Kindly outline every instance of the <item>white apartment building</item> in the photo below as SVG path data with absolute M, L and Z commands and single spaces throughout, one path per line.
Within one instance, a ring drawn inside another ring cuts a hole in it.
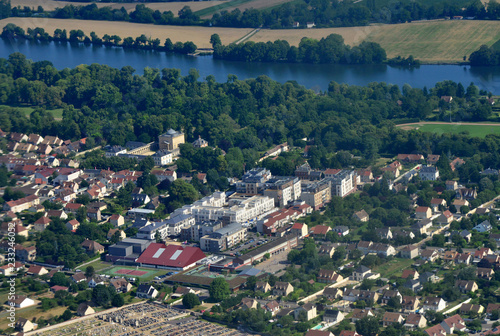
M 356 186 L 356 175 L 354 171 L 342 170 L 333 176 L 328 178 L 331 183 L 331 192 L 332 196 L 337 196 L 344 197 L 355 190 Z

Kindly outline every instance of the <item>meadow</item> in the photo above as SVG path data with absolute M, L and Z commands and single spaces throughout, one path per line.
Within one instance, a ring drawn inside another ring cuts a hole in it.
M 422 123 L 399 125 L 397 126 L 407 130 L 412 129 L 418 129 L 425 132 L 431 132 L 441 134 L 446 133 L 457 134 L 463 132 L 468 132 L 471 136 L 483 138 L 487 135 L 490 134 L 500 135 L 500 123 L 477 123 L 479 124 L 471 123 L 428 123 L 422 122 Z

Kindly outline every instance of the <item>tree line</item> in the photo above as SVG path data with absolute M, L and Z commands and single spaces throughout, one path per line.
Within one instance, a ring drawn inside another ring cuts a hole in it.
M 301 41 L 298 47 L 290 46 L 288 42 L 283 40 L 278 40 L 266 43 L 249 41 L 241 44 L 232 44 L 225 46 L 219 44 L 214 46 L 214 58 L 229 60 L 252 62 L 256 61 L 265 62 L 275 62 L 312 63 L 331 63 L 354 64 L 366 64 L 381 63 L 386 60 L 386 52 L 378 43 L 370 42 L 362 42 L 359 46 L 351 47 L 345 44 L 342 36 L 336 34 L 332 34 L 327 37 L 320 40 L 304 37 Z
M 497 50 L 494 46 L 490 47 L 486 46 L 487 45 L 482 45 L 478 50 L 473 52 L 469 57 L 470 65 L 475 66 L 496 66 L 500 65 L 500 50 Z
M 189 54 L 195 52 L 198 47 L 191 41 L 183 42 L 177 42 L 173 43 L 168 37 L 163 44 L 159 38 L 152 39 L 144 34 L 135 38 L 127 37 L 123 39 L 117 35 L 111 35 L 106 34 L 101 38 L 95 32 L 91 32 L 90 36 L 86 36 L 84 32 L 80 29 L 70 30 L 68 35 L 67 30 L 56 29 L 52 36 L 42 28 L 28 28 L 26 32 L 24 29 L 13 24 L 9 23 L 4 27 L 0 37 L 7 39 L 21 38 L 30 40 L 53 41 L 76 43 L 82 42 L 86 44 L 113 46 L 128 48 L 151 50 Z
M 263 26 L 271 29 L 294 28 L 306 28 L 309 23 L 314 23 L 316 27 L 341 27 L 362 26 L 372 23 L 400 23 L 428 19 L 449 18 L 460 16 L 471 19 L 487 19 L 496 20 L 500 18 L 500 6 L 495 0 L 491 0 L 486 7 L 480 0 L 462 0 L 451 3 L 447 1 L 435 1 L 430 4 L 424 0 L 412 1 L 404 0 L 388 3 L 380 3 L 374 0 L 361 3 L 332 0 L 303 0 L 286 3 L 271 9 L 247 9 L 243 11 L 237 8 L 231 11 L 225 10 L 216 13 L 209 19 L 201 19 L 188 5 L 180 10 L 177 17 L 170 11 L 161 12 L 147 7 L 143 4 L 137 4 L 135 10 L 129 13 L 124 8 L 116 9 L 109 7 L 98 8 L 96 4 L 82 5 L 67 5 L 52 12 L 45 12 L 40 5 L 36 11 L 27 6 L 23 8 L 11 7 L 9 0 L 0 0 L 0 17 L 41 15 L 58 18 L 92 20 L 124 21 L 165 25 L 199 25 L 225 27 L 243 27 L 254 28 Z

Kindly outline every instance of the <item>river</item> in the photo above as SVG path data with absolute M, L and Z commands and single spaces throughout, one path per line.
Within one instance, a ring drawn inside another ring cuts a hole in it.
M 53 63 L 56 68 L 61 69 L 68 67 L 72 68 L 81 64 L 90 64 L 94 63 L 105 64 L 118 68 L 129 65 L 136 69 L 137 73 L 142 73 L 145 67 L 160 68 L 179 68 L 183 75 L 187 75 L 190 68 L 196 68 L 202 78 L 213 74 L 218 82 L 226 81 L 229 74 L 235 75 L 240 79 L 254 78 L 260 75 L 265 75 L 279 82 L 294 80 L 308 88 L 319 90 L 326 90 L 331 81 L 353 85 L 366 85 L 372 82 L 385 82 L 402 86 L 406 83 L 416 88 L 433 87 L 438 81 L 449 80 L 462 83 L 466 87 L 472 82 L 482 89 L 500 94 L 500 67 L 476 67 L 453 65 L 423 65 L 418 68 L 411 69 L 381 65 L 292 64 L 286 63 L 251 63 L 216 60 L 209 56 L 201 56 L 197 57 L 153 51 L 116 48 L 117 47 L 75 45 L 67 43 L 16 40 L 12 41 L 0 39 L 0 57 L 7 58 L 12 52 L 21 52 L 34 61 L 47 60 Z

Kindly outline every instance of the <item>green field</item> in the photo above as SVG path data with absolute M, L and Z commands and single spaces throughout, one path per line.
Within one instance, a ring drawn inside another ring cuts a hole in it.
M 498 126 L 484 125 L 477 125 L 445 124 L 419 124 L 404 126 L 405 128 L 409 128 L 418 129 L 425 132 L 431 132 L 440 134 L 447 133 L 457 134 L 462 132 L 466 132 L 470 135 L 476 137 L 484 138 L 488 134 L 495 134 L 500 135 L 500 122 Z
M 165 274 L 169 271 L 167 270 L 163 270 L 148 268 L 140 268 L 124 266 L 116 266 L 103 272 L 104 274 L 112 276 L 122 276 L 126 278 L 140 278 L 141 280 L 148 281 L 153 280 L 154 277 L 157 276 Z M 144 271 L 149 272 L 141 276 L 124 274 L 116 273 L 119 269 L 136 270 L 140 271 Z
M 408 259 L 396 258 L 384 264 L 374 268 L 373 271 L 379 273 L 382 278 L 389 278 L 394 275 L 398 274 L 401 275 L 402 271 L 407 268 L 411 266 L 414 262 L 412 259 Z
M 29 117 L 34 110 L 34 107 L 22 107 L 14 106 L 0 105 L 0 109 L 2 107 L 11 107 L 16 109 L 20 111 L 27 117 Z M 51 113 L 56 120 L 62 120 L 63 114 L 63 108 L 58 108 L 60 109 L 46 110 Z
M 394 25 L 370 26 L 360 33 L 368 34 L 366 40 L 379 43 L 386 51 L 388 58 L 399 56 L 406 57 L 410 55 L 425 62 L 463 62 L 463 56 L 468 56 L 483 44 L 491 46 L 500 40 L 500 22 L 495 21 L 463 20 L 442 20 L 440 21 L 425 21 Z

